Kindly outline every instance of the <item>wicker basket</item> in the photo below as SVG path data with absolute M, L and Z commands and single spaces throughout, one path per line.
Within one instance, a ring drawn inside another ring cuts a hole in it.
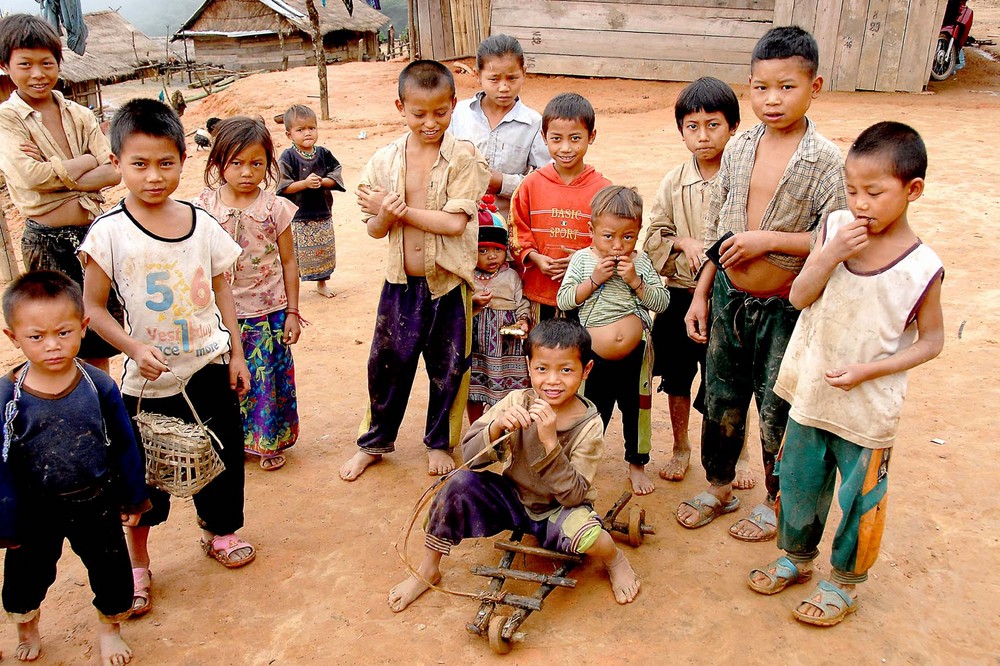
M 184 388 L 184 382 L 180 382 L 181 392 L 197 423 L 189 423 L 177 418 L 154 413 L 141 411 L 142 394 L 138 401 L 136 421 L 139 429 L 145 454 L 145 467 L 147 484 L 165 491 L 174 496 L 184 498 L 193 496 L 219 475 L 226 468 L 210 440 L 214 438 L 221 448 L 223 444 L 201 421 Z

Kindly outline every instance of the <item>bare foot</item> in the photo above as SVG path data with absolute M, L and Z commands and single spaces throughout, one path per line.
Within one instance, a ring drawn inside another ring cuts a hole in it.
M 396 613 L 400 612 L 406 608 L 414 601 L 430 588 L 429 584 L 417 576 L 411 575 L 391 589 L 388 596 L 388 604 L 391 610 Z M 430 576 L 425 576 L 426 580 L 432 584 L 436 584 L 441 580 L 440 572 L 437 572 Z
M 439 476 L 449 473 L 455 469 L 455 463 L 450 451 L 438 449 L 428 449 L 428 474 L 432 476 Z
M 336 296 L 336 292 L 330 288 L 325 280 L 317 282 L 317 293 L 327 298 L 332 298 Z
M 670 461 L 658 472 L 661 479 L 672 481 L 680 481 L 684 479 L 687 469 L 688 470 L 691 453 L 689 449 L 688 450 L 676 451 Z
M 360 477 L 367 467 L 380 461 L 383 456 L 369 454 L 363 451 L 359 450 L 346 462 L 340 467 L 339 472 L 341 479 L 349 482 L 355 480 Z
M 125 643 L 120 634 L 120 624 L 106 624 L 102 623 L 98 632 L 103 666 L 123 666 L 131 661 L 133 654 L 131 648 Z
M 629 465 L 629 478 L 633 493 L 639 496 L 651 494 L 655 490 L 655 486 L 646 474 L 644 465 L 630 464 Z
M 618 604 L 625 604 L 632 602 L 638 594 L 640 587 L 640 582 L 625 555 L 621 549 L 616 548 L 616 554 L 612 563 L 606 565 L 609 574 L 612 590 Z
M 41 655 L 41 645 L 39 629 L 40 614 L 33 619 L 27 622 L 17 624 L 18 645 L 15 652 L 16 658 L 20 661 L 34 661 Z
M 748 461 L 738 460 L 736 467 L 736 476 L 732 486 L 736 489 L 745 490 L 755 488 L 756 482 Z

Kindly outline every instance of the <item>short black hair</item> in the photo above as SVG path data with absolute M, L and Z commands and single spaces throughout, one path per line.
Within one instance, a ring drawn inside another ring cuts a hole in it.
M 285 112 L 282 118 L 282 122 L 287 132 L 291 128 L 291 124 L 297 120 L 310 120 L 317 121 L 316 113 L 308 106 L 300 104 L 296 104 L 289 107 Z
M 818 69 L 819 61 L 819 49 L 815 38 L 807 31 L 797 26 L 783 26 L 770 29 L 761 38 L 754 47 L 751 57 L 751 69 L 758 60 L 779 60 L 799 57 L 803 60 L 810 77 L 814 77 Z
M 507 56 L 513 56 L 518 62 L 523 71 L 525 64 L 523 50 L 518 40 L 510 35 L 502 34 L 495 34 L 483 40 L 478 47 L 476 58 L 477 64 L 477 69 L 481 70 L 487 60 Z
M 110 126 L 109 135 L 112 151 L 117 157 L 121 157 L 125 140 L 134 134 L 142 134 L 153 137 L 170 139 L 176 144 L 180 156 L 184 157 L 186 153 L 186 140 L 183 126 L 177 113 L 169 106 L 155 99 L 135 98 L 124 104 L 115 114 Z
M 906 124 L 890 121 L 883 121 L 869 127 L 862 132 L 850 147 L 848 157 L 877 156 L 886 160 L 888 168 L 894 177 L 906 184 L 917 178 L 925 178 L 928 158 L 925 144 L 918 132 Z
M 691 83 L 683 89 L 675 101 L 674 110 L 678 130 L 682 130 L 683 120 L 689 114 L 700 112 L 711 113 L 718 112 L 722 113 L 728 124 L 730 129 L 737 127 L 740 121 L 740 111 L 739 104 L 736 94 L 729 85 L 714 77 L 702 77 Z
M 218 187 L 226 183 L 223 173 L 227 165 L 242 151 L 255 144 L 260 144 L 264 150 L 267 163 L 264 182 L 265 187 L 277 178 L 278 170 L 274 154 L 274 145 L 269 131 L 262 120 L 245 116 L 235 116 L 221 121 L 216 127 L 213 143 L 207 161 L 204 177 L 205 184 L 209 187 Z
M 58 64 L 62 63 L 62 45 L 58 34 L 51 24 L 39 17 L 26 14 L 12 14 L 0 20 L 0 64 L 9 65 L 14 49 L 44 49 L 50 51 Z
M 588 135 L 593 133 L 596 120 L 595 110 L 590 102 L 581 95 L 574 93 L 562 93 L 552 98 L 545 107 L 542 119 L 542 136 L 546 135 L 549 123 L 553 120 L 575 120 L 583 124 L 588 131 Z
M 564 318 L 557 318 L 542 321 L 533 328 L 525 341 L 524 348 L 528 359 L 532 358 L 535 348 L 563 349 L 575 349 L 579 351 L 581 363 L 585 365 L 591 360 L 592 354 L 591 348 L 592 343 L 590 334 L 581 324 L 573 320 Z
M 45 270 L 35 270 L 23 274 L 10 283 L 3 295 L 2 304 L 3 315 L 8 327 L 13 326 L 17 308 L 24 303 L 45 300 L 68 299 L 73 305 L 80 318 L 84 318 L 84 304 L 81 286 L 61 271 Z
M 397 92 L 399 101 L 404 103 L 405 90 L 408 85 L 426 90 L 435 90 L 442 87 L 447 87 L 450 97 L 454 98 L 456 93 L 456 87 L 453 73 L 443 64 L 434 60 L 415 60 L 406 66 L 400 73 L 398 79 L 398 88 Z

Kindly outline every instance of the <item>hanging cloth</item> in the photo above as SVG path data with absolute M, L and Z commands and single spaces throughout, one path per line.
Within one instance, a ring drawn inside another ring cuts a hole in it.
M 67 39 L 67 47 L 78 55 L 84 56 L 88 34 L 88 30 L 85 24 L 80 0 L 39 0 L 42 17 L 56 28 L 57 33 L 62 34 L 64 28 Z

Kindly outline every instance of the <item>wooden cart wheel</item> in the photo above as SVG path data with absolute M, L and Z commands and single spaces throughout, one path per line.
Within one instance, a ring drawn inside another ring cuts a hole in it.
M 492 650 L 497 654 L 506 654 L 510 652 L 512 648 L 512 643 L 508 640 L 502 637 L 501 632 L 509 617 L 505 615 L 494 615 L 490 620 L 488 630 L 489 643 Z
M 644 509 L 637 509 L 633 507 L 629 510 L 628 533 L 628 541 L 631 547 L 639 547 L 643 542 L 644 535 L 641 530 L 641 526 L 644 520 L 645 514 Z

